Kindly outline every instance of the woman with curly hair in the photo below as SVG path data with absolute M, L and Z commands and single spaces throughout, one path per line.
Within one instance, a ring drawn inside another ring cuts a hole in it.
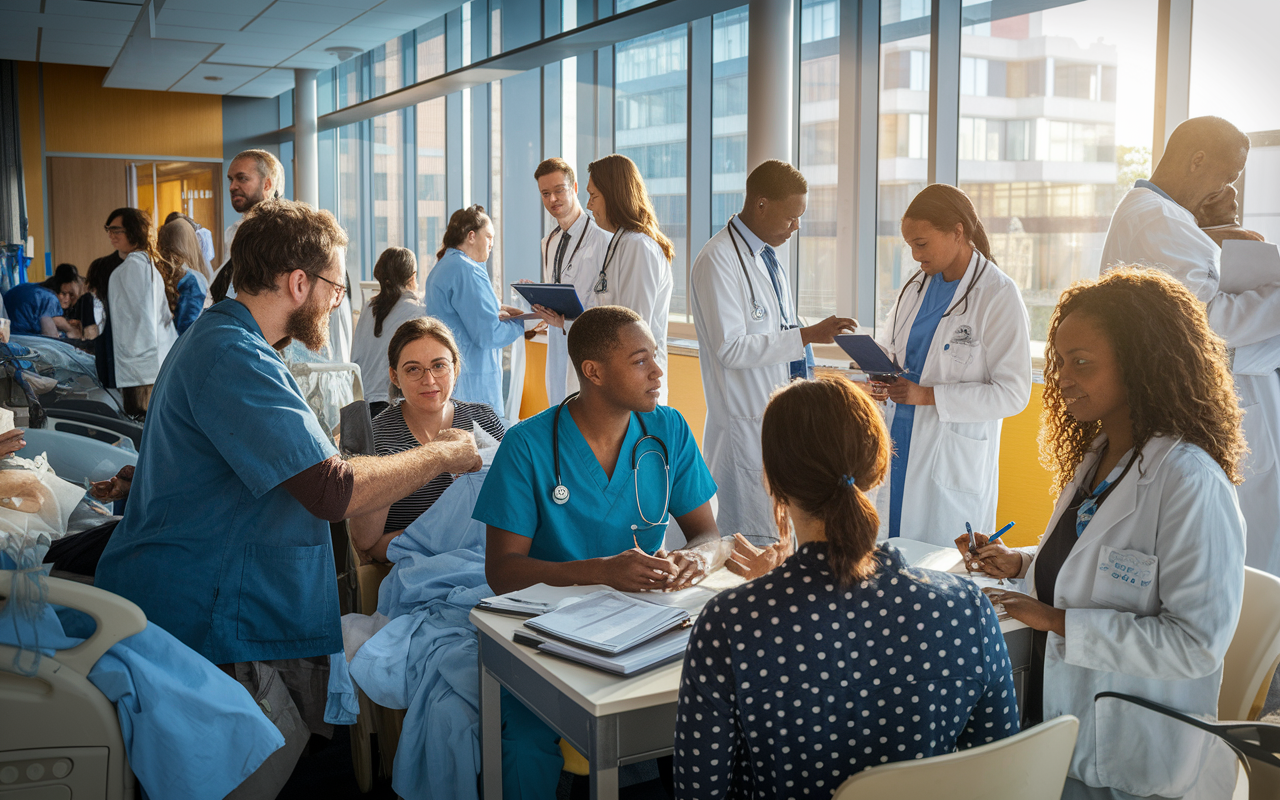
M 1211 331 L 1203 305 L 1175 279 L 1155 270 L 1119 267 L 1097 280 L 1075 284 L 1063 294 L 1049 324 L 1040 446 L 1042 462 L 1052 473 L 1059 499 L 1040 546 L 1018 552 L 980 536 L 976 557 L 968 554 L 968 537 L 956 540 L 971 567 L 1001 578 L 1027 577 L 1028 594 L 990 589 L 991 599 L 1037 632 L 1025 709 L 1030 722 L 1072 713 L 1082 721 L 1063 798 L 1230 797 L 1235 779 L 1234 760 L 1216 738 L 1114 699 L 1093 699 L 1103 690 L 1137 695 L 1196 716 L 1215 717 L 1224 657 L 1239 618 L 1243 591 L 1245 533 L 1234 486 L 1241 481 L 1242 422 L 1223 340 Z

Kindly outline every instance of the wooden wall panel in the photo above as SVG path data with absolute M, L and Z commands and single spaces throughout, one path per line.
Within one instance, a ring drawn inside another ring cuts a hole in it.
M 99 153 L 222 158 L 222 96 L 216 95 L 103 88 L 106 68 L 43 63 L 46 152 Z
M 103 226 L 112 210 L 127 205 L 126 161 L 121 159 L 49 157 L 48 161 L 52 254 L 54 265 L 65 262 L 76 264 L 83 276 L 92 261 L 110 252 L 111 248 Z
M 39 107 L 40 102 L 38 65 L 31 62 L 18 62 L 19 95 L 19 115 L 23 173 L 26 195 L 28 226 L 28 235 L 34 239 L 34 253 L 28 253 L 32 258 L 28 271 L 28 280 L 43 280 L 45 276 L 45 263 L 44 254 L 47 248 L 47 227 L 44 215 L 43 165 L 41 154 Z

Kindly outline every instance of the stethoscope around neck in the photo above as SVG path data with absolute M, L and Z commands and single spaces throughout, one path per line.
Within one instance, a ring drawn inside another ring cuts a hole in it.
M 585 240 L 590 229 L 594 222 L 591 216 L 587 215 L 584 228 L 568 257 L 562 261 L 560 265 L 552 265 L 554 283 L 560 283 L 564 268 L 570 264 Z M 544 247 L 543 264 L 548 262 L 551 241 L 552 237 L 549 236 Z M 561 236 L 569 236 L 569 230 L 561 229 Z M 580 212 L 585 215 L 586 211 Z
M 763 320 L 766 312 L 765 307 L 759 302 L 754 289 L 754 285 L 752 281 L 739 245 L 739 237 L 742 237 L 742 247 L 746 246 L 745 238 L 734 228 L 733 221 L 736 217 L 735 214 L 726 226 L 736 255 L 739 261 L 742 272 L 750 293 L 751 301 L 751 318 L 757 322 Z
M 963 313 L 967 312 L 969 296 L 983 276 L 990 262 L 988 258 L 975 248 L 974 251 L 978 256 L 975 274 L 960 299 L 953 302 L 949 308 L 942 314 L 941 318 L 947 318 L 963 303 L 965 308 Z M 908 288 L 916 284 L 918 295 L 924 291 L 926 275 L 922 269 L 918 269 L 901 289 L 894 307 L 894 313 L 892 322 L 891 347 L 895 347 L 898 330 L 898 316 L 901 309 L 902 301 Z
M 669 453 L 666 445 L 660 437 L 649 434 L 642 418 L 635 414 L 642 435 L 632 447 L 630 462 L 635 490 L 637 508 L 644 526 L 633 524 L 630 529 L 634 531 L 652 528 L 669 522 L 669 504 L 671 492 L 671 484 L 669 470 Z M 656 455 L 662 462 L 666 479 L 666 495 L 663 506 L 664 511 L 657 522 L 648 520 L 640 503 L 638 484 L 638 465 L 646 455 Z M 562 400 L 553 415 L 552 444 L 554 471 L 556 483 L 551 493 L 552 500 L 558 505 L 567 504 L 570 498 L 569 490 L 562 480 L 561 475 L 559 452 L 559 420 L 563 409 L 570 401 L 578 397 L 580 393 L 575 392 Z M 638 448 L 647 440 L 654 440 L 662 450 L 647 450 L 637 456 Z

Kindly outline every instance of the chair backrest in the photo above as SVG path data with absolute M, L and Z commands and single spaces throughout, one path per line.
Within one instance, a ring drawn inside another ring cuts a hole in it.
M 1217 717 L 1223 720 L 1256 720 L 1267 689 L 1280 661 L 1280 579 L 1260 570 L 1246 567 L 1242 610 L 1234 636 L 1225 657 Z
M 1025 800 L 1059 800 L 1075 744 L 1079 724 L 1077 717 L 1065 715 L 996 742 L 932 758 L 897 762 L 869 769 L 848 779 L 834 793 L 832 800 L 930 800 L 943 796 L 950 800 L 987 800 L 1003 797 Z

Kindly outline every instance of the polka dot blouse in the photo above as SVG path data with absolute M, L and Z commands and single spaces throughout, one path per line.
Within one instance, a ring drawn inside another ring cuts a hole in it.
M 1009 658 L 994 608 L 972 584 L 958 576 L 910 568 L 896 548 L 880 546 L 878 570 L 867 580 L 840 589 L 827 566 L 825 543 L 808 543 L 772 573 L 714 597 L 700 617 L 686 653 L 679 699 L 675 745 L 675 785 L 678 798 L 827 798 L 850 775 L 879 764 L 943 754 L 1013 735 L 1018 729 L 1017 705 Z

